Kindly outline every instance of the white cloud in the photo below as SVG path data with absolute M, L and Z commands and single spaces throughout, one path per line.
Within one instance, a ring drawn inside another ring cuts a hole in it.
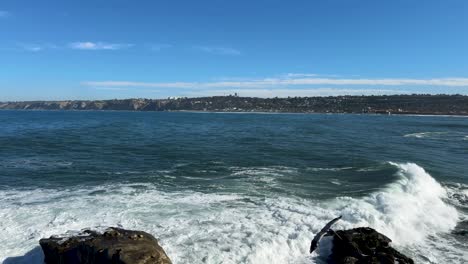
M 128 48 L 134 45 L 130 44 L 115 43 L 95 42 L 74 42 L 69 44 L 69 47 L 73 49 L 84 50 L 116 50 Z
M 24 46 L 23 48 L 28 51 L 37 52 L 43 50 L 43 47 L 39 46 L 31 45 L 27 45 L 29 46 Z
M 21 49 L 32 52 L 37 52 L 42 51 L 48 49 L 56 49 L 59 47 L 53 44 L 43 43 L 38 44 L 36 43 L 19 43 L 17 44 Z
M 67 49 L 69 48 L 79 50 L 116 50 L 128 48 L 132 46 L 132 44 L 124 44 L 97 42 L 74 42 L 67 45 L 58 45 L 47 43 L 18 43 L 17 45 L 22 49 L 29 51 L 35 52 L 47 50 L 52 49 Z
M 284 75 L 289 78 L 308 77 L 315 77 L 319 76 L 319 74 L 305 73 L 288 73 Z
M 10 16 L 11 15 L 8 11 L 0 10 L 0 18 L 6 18 Z
M 238 50 L 233 48 L 228 47 L 210 46 L 195 46 L 193 47 L 196 51 L 197 50 L 208 53 L 220 55 L 239 55 L 242 53 Z
M 287 96 L 296 97 L 327 96 L 359 95 L 379 95 L 402 94 L 414 93 L 403 90 L 371 89 L 347 89 L 325 88 L 317 88 L 315 89 L 245 89 L 231 90 L 227 89 L 225 90 L 221 89 L 209 90 L 198 90 L 182 93 L 181 96 L 193 97 L 214 96 L 231 95 L 236 93 L 240 96 L 269 98 L 276 97 L 289 97 Z
M 153 44 L 149 45 L 149 47 L 150 50 L 159 52 L 160 51 L 163 49 L 171 48 L 173 46 L 170 44 Z
M 266 78 L 262 79 L 239 81 L 225 81 L 203 82 L 143 82 L 121 81 L 96 81 L 84 82 L 81 84 L 88 86 L 115 87 L 143 87 L 176 88 L 196 88 L 198 89 L 213 88 L 288 88 L 296 86 L 328 85 L 347 86 L 357 85 L 364 86 L 436 86 L 459 87 L 468 87 L 468 78 L 444 78 L 422 79 L 407 79 L 391 78 L 377 79 L 355 78 Z
M 283 75 L 280 77 L 289 78 L 302 78 L 319 77 L 326 77 L 335 78 L 340 77 L 340 75 L 332 74 L 325 74 L 307 73 L 288 73 Z
M 120 87 L 95 87 L 96 90 L 104 90 L 119 91 L 123 91 L 128 90 L 128 89 Z

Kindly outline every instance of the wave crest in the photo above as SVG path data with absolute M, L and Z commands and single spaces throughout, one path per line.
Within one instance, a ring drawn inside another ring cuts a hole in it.
M 457 210 L 452 206 L 445 202 L 448 197 L 445 189 L 421 167 L 413 163 L 399 164 L 401 163 L 390 163 L 399 169 L 397 176 L 399 177 L 397 181 L 388 185 L 382 190 L 361 199 L 345 198 L 338 198 L 340 206 L 336 209 L 343 211 L 343 219 L 348 222 L 353 226 L 365 225 L 367 224 L 390 237 L 396 244 L 408 244 L 419 243 L 428 236 L 441 232 L 448 232 L 456 226 L 459 218 Z
M 174 263 L 198 263 L 204 259 L 209 263 L 310 263 L 312 259 L 308 253 L 309 240 L 334 216 L 342 214 L 343 218 L 335 228 L 349 228 L 361 226 L 370 226 L 390 237 L 397 247 L 408 249 L 407 253 L 420 262 L 425 262 L 425 256 L 435 263 L 448 259 L 451 254 L 461 256 L 438 234 L 445 233 L 454 228 L 458 220 L 458 213 L 454 207 L 445 202 L 448 197 L 446 190 L 421 167 L 412 163 L 401 164 L 391 163 L 398 168 L 396 181 L 363 198 L 342 197 L 320 202 L 285 196 L 271 197 L 230 193 L 202 193 L 190 191 L 167 192 L 160 186 L 149 184 L 124 184 L 65 190 L 0 190 L 0 217 L 3 221 L 0 230 L 0 261 L 9 256 L 21 254 L 37 245 L 39 239 L 50 235 L 83 228 L 103 225 L 145 230 L 157 236 Z M 319 261 L 323 256 L 315 255 L 313 261 Z M 430 242 L 429 237 L 438 241 L 435 245 Z

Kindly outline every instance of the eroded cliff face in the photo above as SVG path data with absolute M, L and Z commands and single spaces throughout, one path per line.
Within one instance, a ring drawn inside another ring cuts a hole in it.
M 0 103 L 0 109 L 58 110 L 116 110 L 139 111 L 207 111 L 242 112 L 286 112 L 309 113 L 344 113 L 419 114 L 460 115 L 468 115 L 468 96 L 456 95 L 393 95 L 391 96 L 346 96 L 324 97 L 258 98 L 230 96 L 223 96 L 192 98 L 152 99 L 135 99 L 83 101 L 45 101 L 11 102 Z
M 18 102 L 12 102 L 0 103 L 0 109 L 32 110 L 144 110 L 144 108 L 153 103 L 153 100 L 141 99 L 129 99 L 125 100 L 117 100 L 95 101 L 40 101 Z

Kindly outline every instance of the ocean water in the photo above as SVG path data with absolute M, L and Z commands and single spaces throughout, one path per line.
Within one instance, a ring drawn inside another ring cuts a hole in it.
M 298 114 L 261 114 L 134 112 L 0 111 L 0 263 L 41 263 L 42 254 L 38 246 L 38 239 L 56 234 L 72 234 L 88 227 L 102 228 L 112 226 L 143 230 L 155 235 L 174 263 L 323 263 L 329 253 L 331 240 L 325 238 L 316 254 L 308 254 L 311 238 L 332 218 L 342 214 L 343 219 L 336 224 L 335 230 L 369 225 L 390 237 L 395 247 L 420 263 L 468 263 L 468 118 L 458 117 Z

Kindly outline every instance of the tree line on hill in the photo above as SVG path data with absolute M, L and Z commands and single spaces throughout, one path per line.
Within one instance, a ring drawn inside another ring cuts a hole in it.
M 139 111 L 195 111 L 240 112 L 280 112 L 303 113 L 366 113 L 389 114 L 420 114 L 449 115 L 468 115 L 468 96 L 462 95 L 442 95 L 415 94 L 411 95 L 351 96 L 307 97 L 265 98 L 230 96 L 221 96 L 190 98 L 185 97 L 179 98 L 157 99 L 129 99 L 95 100 L 34 101 L 8 102 L 0 103 L 0 109 L 45 110 L 116 110 Z

